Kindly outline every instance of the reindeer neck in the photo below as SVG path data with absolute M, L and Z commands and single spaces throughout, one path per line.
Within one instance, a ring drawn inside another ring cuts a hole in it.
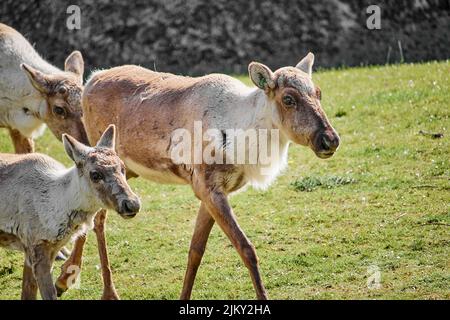
M 248 128 L 262 128 L 270 130 L 271 129 L 280 129 L 280 137 L 283 142 L 288 143 L 288 139 L 283 133 L 280 127 L 280 117 L 274 100 L 270 97 L 261 89 L 255 88 L 248 92 L 245 97 L 245 104 L 250 107 L 245 110 L 251 113 L 251 121 L 248 126 Z
M 88 191 L 89 187 L 85 181 L 80 175 L 79 170 L 74 166 L 57 177 L 56 182 L 56 193 L 64 207 L 63 211 L 70 213 L 78 211 L 88 213 L 86 214 L 95 213 L 100 207 L 99 202 L 93 194 Z
M 257 157 L 258 161 L 264 159 L 269 161 L 260 163 L 243 166 L 247 181 L 254 187 L 264 189 L 270 185 L 287 164 L 287 155 L 289 144 L 289 140 L 283 133 L 280 127 L 279 115 L 274 100 L 268 97 L 265 92 L 259 89 L 255 89 L 248 93 L 246 99 L 247 105 L 246 112 L 248 110 L 246 117 L 251 120 L 246 125 L 246 129 L 263 129 L 267 131 L 258 131 L 258 142 Z M 265 134 L 266 140 L 261 140 Z M 264 143 L 266 148 L 260 148 Z
M 40 56 L 37 52 L 33 51 L 35 52 L 25 52 L 23 58 L 24 62 L 28 64 L 42 72 L 46 74 L 55 74 L 62 73 L 63 71 L 57 67 L 53 65 Z

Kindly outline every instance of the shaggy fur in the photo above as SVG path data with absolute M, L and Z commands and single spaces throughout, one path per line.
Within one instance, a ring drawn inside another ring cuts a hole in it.
M 93 227 L 94 216 L 102 207 L 114 209 L 126 217 L 134 216 L 140 207 L 139 198 L 130 190 L 125 178 L 123 164 L 113 149 L 114 127 L 109 127 L 96 148 L 91 148 L 83 145 L 69 136 L 64 136 L 63 141 L 67 152 L 76 165 L 69 169 L 48 156 L 36 153 L 23 155 L 0 154 L 0 246 L 25 252 L 25 267 L 32 271 L 25 282 L 37 282 L 43 299 L 56 299 L 56 291 L 51 280 L 50 269 L 56 254 L 72 237 L 77 237 Z M 36 294 L 32 285 L 23 286 L 22 298 L 34 299 Z M 93 171 L 102 173 L 102 179 L 94 182 L 90 176 Z

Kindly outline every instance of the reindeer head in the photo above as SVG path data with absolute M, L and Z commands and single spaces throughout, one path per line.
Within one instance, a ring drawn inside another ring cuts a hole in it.
M 321 106 L 321 93 L 319 87 L 315 86 L 312 80 L 312 68 L 314 61 L 314 55 L 311 52 L 294 67 L 287 67 L 281 68 L 273 72 L 266 66 L 260 63 L 252 62 L 249 66 L 249 73 L 250 77 L 256 86 L 265 91 L 267 96 L 270 101 L 274 102 L 274 117 L 273 121 L 276 127 L 290 140 L 298 144 L 310 147 L 318 157 L 323 158 L 331 157 L 338 148 L 340 139 L 337 133 L 329 122 Z
M 65 60 L 65 71 L 57 74 L 45 74 L 34 68 L 26 64 L 20 65 L 30 80 L 33 86 L 45 99 L 47 103 L 46 109 L 41 111 L 39 116 L 46 124 L 59 140 L 63 133 L 68 133 L 77 139 L 85 143 L 88 142 L 82 119 L 81 97 L 83 88 L 82 84 L 83 80 L 84 64 L 82 56 L 79 51 L 75 51 Z
M 103 134 L 95 147 L 89 147 L 79 142 L 70 136 L 65 134 L 62 139 L 66 152 L 75 163 L 77 167 L 79 175 L 83 185 L 87 186 L 90 193 L 94 194 L 104 207 L 115 210 L 124 218 L 130 218 L 135 216 L 140 208 L 140 200 L 132 191 L 126 180 L 125 169 L 124 164 L 115 152 L 115 125 L 110 125 Z

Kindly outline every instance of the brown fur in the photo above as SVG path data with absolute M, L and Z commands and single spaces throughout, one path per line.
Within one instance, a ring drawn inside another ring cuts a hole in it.
M 196 78 L 182 77 L 170 74 L 154 72 L 137 66 L 121 66 L 94 74 L 85 87 L 82 100 L 85 126 L 90 141 L 96 140 L 103 129 L 110 123 L 116 124 L 118 131 L 117 151 L 127 166 L 157 182 L 182 182 L 190 185 L 201 203 L 191 244 L 187 268 L 181 298 L 186 299 L 190 298 L 195 276 L 203 255 L 211 228 L 217 222 L 238 252 L 249 271 L 258 299 L 266 299 L 267 295 L 261 278 L 255 249 L 238 224 L 228 201 L 228 195 L 246 185 L 249 181 L 244 167 L 230 164 L 211 164 L 175 165 L 170 157 L 171 133 L 178 128 L 193 129 L 194 121 L 201 120 L 205 129 L 221 123 L 215 118 L 226 117 L 224 126 L 233 125 L 233 115 L 222 109 L 245 99 L 240 93 L 249 91 L 240 82 L 224 75 L 212 75 Z M 255 83 L 265 92 L 257 92 L 247 99 L 239 112 L 246 113 L 256 112 L 256 104 L 263 99 L 275 104 L 278 118 L 274 124 L 289 140 L 309 147 L 320 157 L 330 157 L 338 147 L 339 139 L 320 106 L 320 90 L 314 86 L 308 74 L 296 68 L 286 67 L 272 73 L 266 66 L 253 64 L 256 68 L 251 76 L 261 75 L 264 81 Z M 296 107 L 288 107 L 282 100 L 287 93 L 296 100 Z M 108 262 L 102 261 L 103 273 L 107 275 L 106 288 L 111 280 Z M 98 248 L 106 260 L 106 248 Z M 100 234 L 99 244 L 105 244 L 104 235 Z M 63 274 L 60 278 L 62 285 L 66 287 Z M 324 146 L 324 136 L 328 145 Z M 303 61 L 298 65 L 303 68 Z

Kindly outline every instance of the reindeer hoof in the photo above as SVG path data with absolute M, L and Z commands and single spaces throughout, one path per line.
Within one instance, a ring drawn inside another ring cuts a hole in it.
M 71 254 L 71 251 L 66 248 L 67 247 L 62 247 L 60 251 L 63 255 L 68 256 L 72 255 Z
M 67 258 L 62 251 L 59 251 L 55 259 L 57 261 L 66 261 L 67 259 Z
M 64 292 L 65 293 L 66 292 L 68 288 L 64 286 L 63 286 L 57 282 L 55 283 L 56 293 L 57 291 L 57 296 L 58 298 L 62 296 Z
M 117 293 L 118 292 L 112 291 L 110 292 L 104 292 L 101 298 L 101 300 L 120 300 L 120 298 Z

